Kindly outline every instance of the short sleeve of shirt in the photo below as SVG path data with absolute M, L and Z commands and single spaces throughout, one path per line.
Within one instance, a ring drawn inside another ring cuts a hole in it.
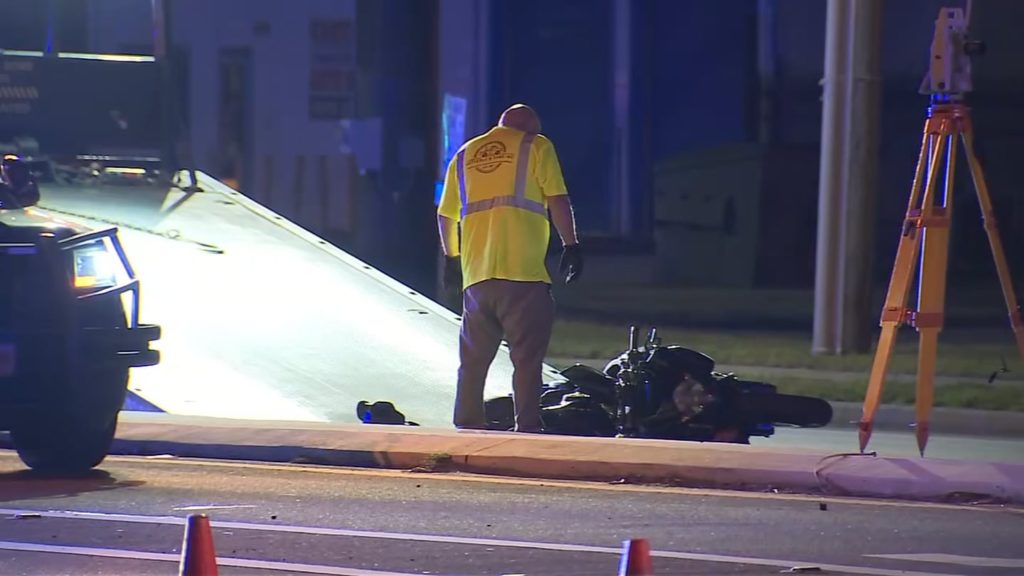
M 444 216 L 455 221 L 459 221 L 461 216 L 461 201 L 459 184 L 456 165 L 458 155 L 456 154 L 449 163 L 446 173 L 442 193 L 438 207 L 438 215 Z
M 536 147 L 537 158 L 536 173 L 538 182 L 544 196 L 549 197 L 568 194 L 558 158 L 554 146 L 550 140 L 543 136 L 538 136 Z

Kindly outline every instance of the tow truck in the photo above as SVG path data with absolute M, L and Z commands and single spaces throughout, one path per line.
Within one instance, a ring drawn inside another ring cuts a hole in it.
M 3 176 L 0 180 L 0 430 L 8 431 L 20 457 L 29 468 L 53 472 L 82 472 L 99 464 L 109 452 L 126 395 L 130 368 L 157 365 L 161 356 L 150 344 L 160 338 L 160 326 L 139 323 L 139 282 L 122 247 L 115 227 L 93 229 L 32 206 L 39 200 L 35 181 L 17 181 L 19 172 L 25 170 L 18 158 L 5 158 Z M 27 188 L 36 193 L 17 194 Z

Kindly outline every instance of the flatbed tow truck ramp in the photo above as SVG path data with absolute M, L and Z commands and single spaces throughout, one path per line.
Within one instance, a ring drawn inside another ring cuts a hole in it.
M 203 192 L 189 194 L 178 189 L 143 185 L 78 185 L 44 184 L 39 207 L 66 219 L 93 225 L 115 225 L 141 284 L 142 320 L 162 325 L 160 365 L 132 371 L 129 391 L 167 413 L 249 419 L 357 422 L 357 402 L 390 400 L 408 419 L 424 426 L 450 427 L 458 361 L 458 315 L 205 174 L 198 173 Z M 504 344 L 490 371 L 485 391 L 488 396 L 510 393 L 512 366 Z M 556 375 L 551 367 L 545 367 L 545 381 Z

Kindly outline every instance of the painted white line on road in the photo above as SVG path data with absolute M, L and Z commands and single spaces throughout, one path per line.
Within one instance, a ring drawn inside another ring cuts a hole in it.
M 622 548 L 616 547 L 493 539 L 394 532 L 384 532 L 317 527 L 210 520 L 212 528 L 330 536 L 413 541 L 429 543 L 485 546 L 571 552 L 594 553 L 622 555 Z M 657 550 L 651 550 L 650 555 L 658 558 L 766 566 L 784 568 L 813 565 L 825 571 L 874 576 L 955 576 L 948 573 L 921 572 L 777 559 Z M 51 511 L 8 509 L 0 508 L 0 515 L 14 515 L 28 513 L 35 513 L 47 518 L 74 519 L 164 525 L 185 525 L 186 518 L 181 517 L 132 515 L 124 514 L 70 511 Z
M 931 562 L 949 564 L 955 564 L 976 567 L 1023 568 L 1024 568 L 1024 559 L 967 556 L 939 553 L 918 553 L 914 554 L 870 554 L 865 556 L 871 557 L 920 562 Z
M 86 547 L 62 546 L 6 541 L 0 541 L 0 550 L 45 553 L 123 559 L 172 562 L 180 562 L 180 554 L 146 552 L 130 550 Z M 218 557 L 216 560 L 218 567 L 235 567 L 339 576 L 422 576 L 422 573 L 402 573 L 331 566 Z
M 171 508 L 175 511 L 194 511 L 196 512 L 210 510 L 224 510 L 233 509 L 256 508 L 256 505 L 194 505 L 192 506 L 187 506 Z

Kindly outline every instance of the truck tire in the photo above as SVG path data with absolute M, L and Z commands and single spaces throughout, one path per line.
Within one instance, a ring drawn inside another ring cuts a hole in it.
M 19 457 L 28 467 L 39 471 L 65 473 L 84 472 L 98 465 L 108 454 L 115 433 L 117 422 L 117 414 L 104 418 L 104 423 L 86 422 L 72 414 L 53 413 L 49 416 L 17 424 L 10 433 Z
M 90 391 L 87 397 L 72 393 L 64 398 L 66 403 L 56 405 L 48 411 L 13 423 L 11 437 L 20 458 L 29 467 L 35 470 L 59 473 L 74 473 L 86 471 L 100 464 L 108 453 L 116 430 L 119 413 L 127 392 L 128 368 L 106 368 L 92 371 L 77 382 Z

